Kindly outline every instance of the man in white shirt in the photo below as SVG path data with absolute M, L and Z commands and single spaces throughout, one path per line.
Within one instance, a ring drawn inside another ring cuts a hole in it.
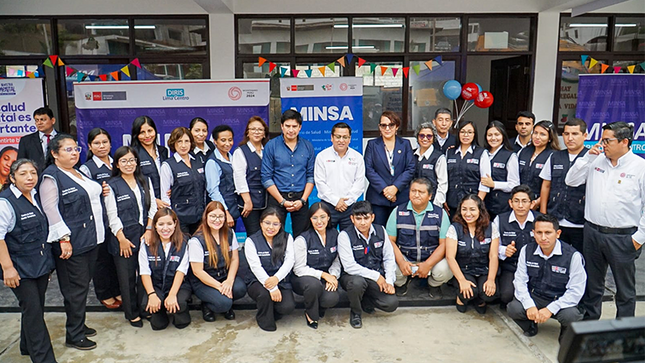
M 616 295 L 617 317 L 633 317 L 635 312 L 635 261 L 640 255 L 640 249 L 645 240 L 645 166 L 645 160 L 633 153 L 630 149 L 634 133 L 634 127 L 624 122 L 614 122 L 604 126 L 600 142 L 592 147 L 587 154 L 573 165 L 567 174 L 565 181 L 568 186 L 576 187 L 586 183 L 586 195 L 583 251 L 588 275 L 587 285 L 582 304 L 586 310 L 585 319 L 595 320 L 600 318 L 607 266 L 611 267 L 617 290 Z
M 585 288 L 586 276 L 582 255 L 569 245 L 561 242 L 558 238 L 561 232 L 556 217 L 549 215 L 540 215 L 535 217 L 534 230 L 534 240 L 521 248 L 514 280 L 515 298 L 508 306 L 507 311 L 509 316 L 523 329 L 526 336 L 535 336 L 538 331 L 538 326 L 553 316 L 561 325 L 560 340 L 571 323 L 582 320 L 583 316 L 577 305 L 582 297 Z
M 351 127 L 342 121 L 332 126 L 331 135 L 332 146 L 321 151 L 315 159 L 314 178 L 319 197 L 323 203 L 327 205 L 332 213 L 330 227 L 335 228 L 340 225 L 341 231 L 351 226 L 350 214 L 352 204 L 356 202 L 365 189 L 365 168 L 364 161 L 360 153 L 349 147 L 351 139 Z
M 530 143 L 534 124 L 535 122 L 535 116 L 532 112 L 528 111 L 522 111 L 518 113 L 516 119 L 516 123 L 515 127 L 518 134 L 514 141 L 512 146 L 514 151 L 518 154 L 524 148 Z

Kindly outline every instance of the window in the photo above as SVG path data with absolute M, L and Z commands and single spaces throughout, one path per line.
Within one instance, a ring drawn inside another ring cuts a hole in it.
M 0 56 L 17 56 L 40 55 L 47 55 L 52 54 L 51 31 L 50 23 L 48 20 L 32 19 L 2 19 L 0 22 Z
M 280 87 L 280 67 L 290 68 L 290 63 L 276 62 L 276 69 L 269 71 L 270 66 L 267 62 L 260 67 L 257 62 L 243 63 L 243 78 L 250 78 L 254 79 L 267 78 L 271 78 L 270 87 L 269 114 L 271 118 L 270 120 L 265 120 L 269 127 L 270 133 L 279 133 L 280 131 L 281 108 Z
M 530 51 L 529 45 L 531 32 L 531 18 L 527 17 L 506 17 L 502 18 L 486 17 L 469 17 L 468 32 L 467 36 L 468 42 L 468 51 L 482 52 L 493 51 Z
M 442 66 L 434 67 L 432 71 L 427 68 L 423 62 L 410 62 L 409 85 L 409 115 L 408 130 L 414 131 L 419 124 L 426 122 L 430 122 L 434 117 L 434 112 L 439 108 L 445 108 L 452 109 L 453 102 L 446 98 L 442 90 L 444 83 L 449 80 L 455 79 L 455 61 L 444 61 Z M 419 67 L 420 71 L 418 75 L 412 68 L 417 64 Z
M 268 19 L 238 19 L 238 49 L 239 53 L 248 54 L 274 54 L 289 53 L 291 44 L 290 37 L 291 19 Z
M 352 44 L 352 51 L 355 53 L 375 53 L 398 52 L 403 52 L 405 43 L 405 18 L 387 18 L 371 17 L 369 18 L 354 18 L 352 24 L 353 39 Z M 348 27 L 348 24 L 339 24 L 338 26 Z
M 58 38 L 60 53 L 62 55 L 127 55 L 129 52 L 129 24 L 127 19 L 106 19 L 74 20 L 62 19 L 58 21 Z
M 6 78 L 24 78 L 30 72 L 36 72 L 35 76 L 38 77 L 43 76 L 38 73 L 38 66 L 34 65 L 0 65 L 0 76 Z
M 561 51 L 603 51 L 607 50 L 607 39 L 608 17 L 587 17 L 579 16 L 574 18 L 565 18 L 561 19 L 559 49 Z
M 600 73 L 600 66 L 598 65 L 590 69 L 585 68 L 589 65 L 589 60 L 584 67 L 579 59 L 578 61 L 567 61 L 563 62 L 561 72 L 561 80 L 559 101 L 558 106 L 559 110 L 557 119 L 560 125 L 562 125 L 570 119 L 575 117 L 577 105 L 578 83 L 579 75 L 588 73 L 595 74 Z M 608 63 L 605 61 L 599 60 L 599 63 Z
M 206 55 L 208 48 L 208 29 L 206 25 L 206 18 L 200 19 L 135 19 L 134 27 L 135 37 L 135 52 L 138 54 L 177 54 Z
M 295 49 L 296 53 L 337 53 L 342 54 L 347 53 L 348 49 L 348 18 L 297 18 L 295 21 Z
M 201 79 L 205 78 L 203 74 L 203 65 L 198 63 L 190 64 L 151 64 L 147 63 L 140 65 L 143 67 L 137 70 L 137 80 L 172 80 L 195 79 Z
M 645 17 L 617 17 L 616 20 L 614 34 L 614 51 L 622 51 L 645 52 Z
M 363 127 L 364 131 L 377 131 L 380 119 L 380 115 L 386 110 L 394 111 L 401 116 L 403 112 L 403 102 L 402 93 L 403 87 L 402 74 L 398 71 L 396 77 L 392 77 L 392 69 L 387 69 L 385 75 L 382 74 L 382 67 L 391 68 L 402 68 L 402 62 L 378 62 L 372 64 L 376 67 L 366 64 L 360 67 L 356 65 L 355 72 L 356 76 L 363 78 Z
M 342 67 L 335 63 L 334 70 L 333 70 L 327 66 L 331 63 L 310 63 L 306 64 L 298 63 L 296 66 L 296 70 L 300 71 L 297 77 L 300 78 L 306 78 L 310 77 L 306 73 L 306 71 L 311 70 L 311 78 L 318 77 L 340 77 L 342 74 Z M 323 75 L 320 69 L 322 66 L 325 74 Z
M 460 49 L 461 18 L 410 18 L 410 52 L 458 52 Z

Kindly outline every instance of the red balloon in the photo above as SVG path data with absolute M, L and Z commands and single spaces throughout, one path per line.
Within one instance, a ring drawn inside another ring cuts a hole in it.
M 462 91 L 461 95 L 464 100 L 471 100 L 475 99 L 478 95 L 479 93 L 479 89 L 476 84 L 471 82 L 472 83 L 467 83 L 462 86 Z
M 494 100 L 493 96 L 490 92 L 486 91 L 482 91 L 482 92 L 478 94 L 474 101 L 475 106 L 479 107 L 480 108 L 487 108 L 491 106 Z

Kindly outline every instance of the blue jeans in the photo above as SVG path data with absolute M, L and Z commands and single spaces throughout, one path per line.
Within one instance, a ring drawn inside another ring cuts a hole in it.
M 216 313 L 224 313 L 232 309 L 233 301 L 244 297 L 246 293 L 246 285 L 240 277 L 236 276 L 232 289 L 233 299 L 231 299 L 223 295 L 216 289 L 206 285 L 200 281 L 193 282 L 191 285 L 194 293 L 210 310 Z

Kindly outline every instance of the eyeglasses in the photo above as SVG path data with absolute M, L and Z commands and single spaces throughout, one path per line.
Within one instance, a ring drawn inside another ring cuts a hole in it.
M 333 135 L 336 140 L 350 140 L 351 138 L 351 136 L 343 135 L 337 135 L 335 134 Z
M 608 145 L 611 141 L 615 140 L 617 141 L 620 139 L 616 138 L 603 138 L 605 139 L 601 139 L 600 142 L 603 145 Z
M 464 130 L 460 131 L 460 134 L 463 135 L 467 136 L 474 135 L 474 131 L 462 131 Z
M 133 158 L 129 159 L 121 159 L 119 160 L 119 164 L 124 165 L 132 164 L 136 164 L 137 163 L 137 159 L 136 158 Z
M 396 124 L 392 123 L 386 124 L 380 123 L 379 126 L 379 128 L 384 129 L 395 129 L 397 127 Z
M 261 223 L 266 227 L 271 227 L 278 228 L 282 225 L 281 224 L 280 222 L 276 222 L 264 221 Z
M 323 215 L 319 217 L 317 216 L 311 217 L 311 219 L 313 222 L 317 222 L 319 221 L 323 222 L 329 219 L 327 215 Z
M 226 215 L 225 214 L 217 215 L 209 214 L 208 217 L 208 219 L 213 221 L 224 220 L 226 219 Z
M 111 143 L 107 140 L 103 140 L 105 141 L 94 141 L 90 144 L 94 146 L 108 145 Z
M 78 146 L 76 147 L 72 147 L 62 148 L 59 150 L 69 153 L 75 152 L 80 153 L 82 149 L 82 148 Z
M 249 128 L 249 132 L 258 133 L 264 133 L 264 128 Z
M 511 201 L 515 204 L 530 204 L 531 202 L 530 200 L 526 199 L 514 199 Z
M 430 134 L 418 134 L 418 138 L 420 139 L 424 139 L 431 140 L 434 138 L 434 135 Z

